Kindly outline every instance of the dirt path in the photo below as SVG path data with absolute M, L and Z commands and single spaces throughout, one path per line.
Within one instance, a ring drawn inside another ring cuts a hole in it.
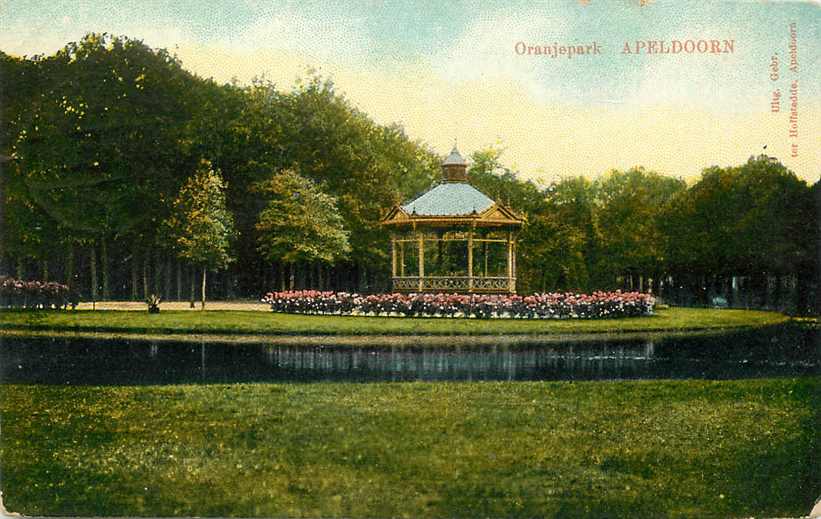
M 270 306 L 256 301 L 206 301 L 206 311 L 211 310 L 266 311 L 270 312 Z M 107 301 L 103 302 L 97 302 L 93 307 L 97 310 L 116 310 L 139 311 L 147 311 L 147 306 L 144 302 L 126 301 Z M 199 312 L 200 306 L 198 302 L 194 309 L 191 309 L 189 302 L 174 302 L 163 302 L 160 306 L 161 310 L 195 310 Z M 88 302 L 78 304 L 77 309 L 84 310 L 88 310 L 92 309 L 92 303 Z

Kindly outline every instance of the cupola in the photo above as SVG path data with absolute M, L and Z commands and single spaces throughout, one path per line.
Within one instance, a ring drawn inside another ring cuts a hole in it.
M 447 182 L 468 182 L 467 166 L 467 162 L 461 155 L 455 145 L 452 150 L 442 163 L 443 180 Z

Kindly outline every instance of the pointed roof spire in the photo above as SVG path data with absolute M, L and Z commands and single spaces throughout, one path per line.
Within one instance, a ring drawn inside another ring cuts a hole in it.
M 466 160 L 462 157 L 454 142 L 454 146 L 450 153 L 442 163 L 443 166 L 454 165 L 467 165 Z

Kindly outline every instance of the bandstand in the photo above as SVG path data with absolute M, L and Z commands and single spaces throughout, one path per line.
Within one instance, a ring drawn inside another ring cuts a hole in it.
M 470 184 L 466 162 L 455 147 L 442 164 L 442 180 L 417 198 L 391 209 L 380 223 L 391 231 L 392 267 L 392 290 L 400 292 L 505 293 L 516 293 L 516 235 L 525 220 L 517 213 L 493 200 Z

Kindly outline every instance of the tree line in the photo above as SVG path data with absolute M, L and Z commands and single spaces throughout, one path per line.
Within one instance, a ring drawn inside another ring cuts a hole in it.
M 648 291 L 677 304 L 712 305 L 719 297 L 722 305 L 777 308 L 799 313 L 819 312 L 819 263 L 821 259 L 819 224 L 821 217 L 821 183 L 810 186 L 774 158 L 765 155 L 751 156 L 747 162 L 737 166 L 705 168 L 695 182 L 690 183 L 636 166 L 626 171 L 610 170 L 594 180 L 572 175 L 542 188 L 521 180 L 499 162 L 500 150 L 491 148 L 474 154 L 471 175 L 474 183 L 497 199 L 523 209 L 529 220 L 520 237 L 519 268 L 519 287 L 522 291 L 620 289 Z
M 176 58 L 162 49 L 151 49 L 138 40 L 104 34 L 91 34 L 50 56 L 17 57 L 0 54 L 3 107 L 3 200 L 2 247 L 3 271 L 21 278 L 57 279 L 68 283 L 87 299 L 141 299 L 153 292 L 184 300 L 195 292 L 193 279 L 206 270 L 215 269 L 208 286 L 220 297 L 258 296 L 285 278 L 288 285 L 365 290 L 379 282 L 388 262 L 384 237 L 379 227 L 380 211 L 427 187 L 438 176 L 438 159 L 426 144 L 408 138 L 401 127 L 378 125 L 335 91 L 333 82 L 311 74 L 286 91 L 262 79 L 248 86 L 220 84 L 187 72 Z M 199 206 L 230 215 L 230 226 L 221 232 L 207 225 Z M 224 242 L 223 249 L 199 255 L 181 231 L 197 229 L 201 246 Z M 218 186 L 212 196 L 225 200 L 194 200 L 197 189 L 190 181 L 199 175 L 200 188 Z M 282 247 L 261 239 L 278 239 Z
M 380 125 L 356 108 L 326 79 L 311 73 L 285 90 L 268 81 L 220 84 L 188 72 L 174 55 L 127 37 L 92 33 L 49 56 L 16 57 L 0 52 L 0 99 L 2 103 L 0 273 L 24 279 L 57 280 L 68 284 L 85 299 L 144 299 L 158 293 L 169 299 L 203 299 L 206 288 L 214 297 L 257 297 L 269 290 L 306 287 L 354 291 L 380 291 L 389 288 L 390 263 L 388 235 L 378 225 L 385 210 L 427 189 L 440 177 L 439 158 L 426 143 L 409 138 L 399 125 Z M 573 175 L 545 186 L 529 182 L 502 164 L 502 150 L 492 147 L 472 153 L 471 180 L 479 189 L 528 217 L 519 241 L 519 292 L 626 288 L 664 294 L 681 302 L 708 303 L 711 294 L 732 294 L 742 282 L 771 294 L 773 286 L 789 288 L 792 306 L 805 310 L 817 305 L 818 265 L 818 183 L 810 187 L 775 160 L 761 155 L 739 166 L 707 168 L 694 184 L 640 168 L 608 172 L 595 180 Z

